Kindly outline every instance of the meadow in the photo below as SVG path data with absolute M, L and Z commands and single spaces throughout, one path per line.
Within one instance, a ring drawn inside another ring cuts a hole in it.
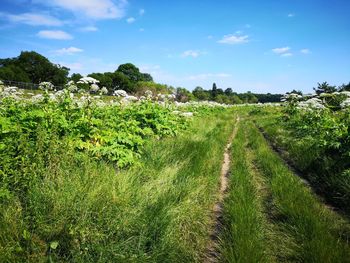
M 291 94 L 286 97 L 286 102 L 277 104 L 229 105 L 210 102 L 177 103 L 171 94 L 154 94 L 146 91 L 142 97 L 134 97 L 121 90 L 115 92 L 114 96 L 103 96 L 103 90 L 78 91 L 72 83 L 60 91 L 53 91 L 48 83 L 43 83 L 39 94 L 24 93 L 14 87 L 1 86 L 0 123 L 0 262 L 350 262 L 350 201 L 350 121 L 349 96 L 347 92 L 307 98 Z M 230 158 L 227 190 L 222 191 L 221 173 L 225 148 L 231 142 L 228 152 Z M 221 209 L 214 211 L 217 204 Z

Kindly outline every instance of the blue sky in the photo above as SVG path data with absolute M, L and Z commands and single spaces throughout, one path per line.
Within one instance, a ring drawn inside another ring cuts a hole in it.
M 230 0 L 173 1 L 99 0 L 1 0 L 0 13 L 0 58 L 19 56 L 20 50 L 31 50 L 41 53 L 54 62 L 71 68 L 71 73 L 76 72 L 83 74 L 116 70 L 119 64 L 130 62 L 139 67 L 141 71 L 150 73 L 157 82 L 194 89 L 198 85 L 209 90 L 214 82 L 222 89 L 229 87 L 238 92 L 248 91 L 266 93 L 281 93 L 297 89 L 308 93 L 320 82 L 327 81 L 332 84 L 339 85 L 350 82 L 350 1 L 346 0 Z

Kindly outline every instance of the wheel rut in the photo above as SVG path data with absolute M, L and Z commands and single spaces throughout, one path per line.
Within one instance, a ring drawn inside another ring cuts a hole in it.
M 231 164 L 230 151 L 232 143 L 236 135 L 238 130 L 238 125 L 241 118 L 237 117 L 234 128 L 230 136 L 223 155 L 223 160 L 221 168 L 219 194 L 218 199 L 214 206 L 212 210 L 212 215 L 213 221 L 212 228 L 210 234 L 210 241 L 208 244 L 203 262 L 208 263 L 218 262 L 219 257 L 218 248 L 219 239 L 223 226 L 223 211 L 224 201 L 228 188 L 229 183 L 230 167 Z

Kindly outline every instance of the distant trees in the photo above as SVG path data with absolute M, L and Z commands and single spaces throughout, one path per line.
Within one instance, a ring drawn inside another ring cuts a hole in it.
M 315 88 L 313 88 L 318 95 L 322 93 L 331 93 L 337 91 L 337 90 L 336 86 L 332 86 L 326 82 L 322 82 L 324 83 L 318 83 L 318 86 Z
M 62 85 L 66 83 L 69 72 L 69 68 L 58 65 L 52 63 L 45 57 L 33 51 L 29 52 L 24 50 L 18 57 L 5 59 L 0 59 L 0 79 L 7 80 L 12 80 L 26 82 L 39 83 L 43 81 L 48 81 L 56 85 Z
M 139 81 L 153 81 L 153 79 L 151 75 L 147 73 L 141 73 L 137 67 L 131 63 L 127 63 L 125 64 L 121 64 L 116 71 L 124 74 L 131 82 L 135 83 Z
M 73 73 L 69 78 L 69 80 L 71 80 L 75 82 L 78 82 L 83 76 L 81 74 L 77 73 Z
M 347 84 L 343 84 L 339 87 L 339 91 L 350 91 L 350 82 Z

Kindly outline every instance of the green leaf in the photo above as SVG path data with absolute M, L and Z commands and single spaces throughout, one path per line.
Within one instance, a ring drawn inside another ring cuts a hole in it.
M 59 243 L 58 241 L 52 241 L 50 244 L 50 248 L 54 250 L 58 247 Z

